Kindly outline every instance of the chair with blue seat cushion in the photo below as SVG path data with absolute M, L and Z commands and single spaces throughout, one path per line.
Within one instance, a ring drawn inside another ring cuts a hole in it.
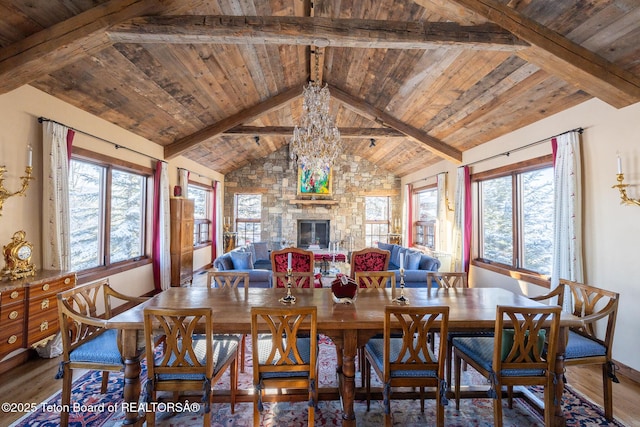
M 63 378 L 62 397 L 62 408 L 68 408 L 71 400 L 73 369 L 88 369 L 102 371 L 102 383 L 101 392 L 106 393 L 108 382 L 108 375 L 110 371 L 122 371 L 124 367 L 119 345 L 117 330 L 104 328 L 105 320 L 112 316 L 112 299 L 123 300 L 129 306 L 136 305 L 147 300 L 149 298 L 127 296 L 116 291 L 110 287 L 108 279 L 103 279 L 62 292 L 57 295 L 57 303 L 63 348 L 61 365 L 56 378 Z M 60 414 L 60 423 L 63 427 L 68 425 L 69 417 L 69 411 L 62 410 Z M 98 303 L 101 298 L 104 303 L 104 313 L 98 313 Z
M 211 426 L 210 406 L 212 398 L 212 388 L 229 368 L 230 372 L 230 388 L 231 412 L 234 413 L 237 384 L 237 358 L 240 339 L 234 335 L 212 335 L 212 311 L 210 307 L 184 309 L 144 308 L 144 324 L 148 377 L 145 387 L 146 402 L 157 402 L 162 401 L 157 391 L 172 391 L 172 401 L 181 393 L 188 391 L 198 391 L 200 394 L 195 401 L 200 397 L 204 405 L 204 426 Z M 146 414 L 147 426 L 153 426 L 155 422 L 155 406 L 151 405 Z M 154 343 L 153 336 L 158 333 L 164 337 L 164 343 Z M 194 402 L 194 395 L 182 395 L 181 398 Z
M 370 405 L 371 386 L 371 368 L 383 383 L 383 400 L 385 408 L 385 425 L 392 425 L 390 402 L 392 389 L 396 387 L 420 387 L 421 412 L 424 412 L 424 387 L 432 387 L 436 388 L 436 425 L 444 426 L 444 407 L 446 403 L 447 384 L 445 378 L 445 343 L 440 343 L 434 353 L 428 344 L 428 334 L 436 331 L 443 336 L 447 335 L 449 308 L 445 306 L 419 307 L 398 306 L 385 306 L 384 329 L 382 338 L 375 337 L 370 339 L 364 349 L 366 363 L 361 374 L 366 377 L 367 411 Z
M 579 328 L 573 328 L 569 330 L 565 353 L 565 366 L 589 364 L 596 364 L 601 365 L 603 384 L 603 403 L 606 420 L 613 421 L 613 403 L 612 382 L 620 382 L 615 374 L 615 366 L 611 356 L 619 297 L 619 293 L 572 281 L 560 279 L 559 286 L 549 293 L 532 299 L 541 300 L 557 297 L 558 305 L 563 305 L 564 293 L 569 289 L 571 300 L 572 314 L 581 318 L 583 326 Z M 597 331 L 597 326 L 604 327 L 602 331 Z
M 556 379 L 554 370 L 558 340 L 560 315 L 560 306 L 532 307 L 497 306 L 494 336 L 452 337 L 454 356 L 456 409 L 459 410 L 461 371 L 461 364 L 463 360 L 491 382 L 489 397 L 493 397 L 494 425 L 498 427 L 502 426 L 502 386 L 510 388 L 516 385 L 544 385 L 544 412 L 545 425 L 551 425 L 553 414 L 550 409 L 554 402 L 554 386 Z
M 251 325 L 253 349 L 253 368 L 254 406 L 253 425 L 257 427 L 260 423 L 260 414 L 263 409 L 263 399 L 268 389 L 278 389 L 277 393 L 270 396 L 275 401 L 291 401 L 296 390 L 300 399 L 308 400 L 308 425 L 313 427 L 318 396 L 317 380 L 318 373 L 317 307 L 251 307 Z M 287 393 L 279 393 L 283 389 L 287 389 Z

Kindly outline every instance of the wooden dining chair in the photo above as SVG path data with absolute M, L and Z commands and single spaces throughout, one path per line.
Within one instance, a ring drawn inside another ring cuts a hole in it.
M 62 378 L 63 382 L 61 402 L 60 425 L 68 426 L 69 416 L 68 408 L 70 404 L 73 374 L 74 369 L 86 369 L 102 371 L 101 393 L 106 393 L 110 371 L 122 371 L 124 367 L 117 329 L 105 329 L 105 319 L 112 318 L 112 300 L 117 299 L 132 307 L 149 299 L 144 297 L 132 297 L 118 292 L 110 287 L 108 279 L 102 279 L 57 294 L 57 302 L 59 321 L 63 347 L 62 360 L 56 378 Z M 99 312 L 100 303 L 104 304 L 105 309 L 104 313 Z
M 565 352 L 565 366 L 596 364 L 601 366 L 603 386 L 603 404 L 606 420 L 613 421 L 613 395 L 612 384 L 620 382 L 615 373 L 615 365 L 611 356 L 617 313 L 619 294 L 611 291 L 565 279 L 560 279 L 559 284 L 555 289 L 544 295 L 531 298 L 539 301 L 557 297 L 557 305 L 562 305 L 565 297 L 566 288 L 570 291 L 572 314 L 581 318 L 582 324 L 581 328 L 570 327 Z M 604 326 L 602 331 L 598 332 L 598 326 Z
M 263 409 L 263 399 L 268 389 L 278 389 L 277 393 L 270 396 L 275 401 L 291 401 L 292 395 L 288 391 L 304 390 L 302 399 L 308 400 L 308 426 L 313 427 L 318 396 L 318 362 L 317 307 L 251 307 L 251 325 L 253 349 L 253 366 L 254 406 L 253 425 L 257 427 L 260 423 L 260 414 Z M 283 389 L 287 389 L 287 393 L 279 393 Z
M 145 387 L 146 402 L 160 402 L 157 391 L 171 391 L 174 400 L 179 393 L 195 390 L 202 393 L 202 401 L 204 405 L 204 415 L 203 426 L 211 426 L 210 406 L 212 398 L 212 388 L 229 368 L 230 372 L 230 386 L 231 412 L 234 413 L 237 384 L 237 362 L 239 341 L 235 335 L 212 335 L 212 308 L 200 308 L 173 309 L 163 308 L 144 308 L 144 324 L 148 377 Z M 155 426 L 155 406 L 150 406 L 146 414 L 147 427 Z M 157 345 L 152 336 L 159 332 L 164 338 L 163 345 Z M 192 401 L 194 396 L 181 396 Z
M 209 270 L 207 273 L 207 287 L 210 288 L 214 287 L 219 288 L 236 288 L 241 287 L 246 290 L 250 287 L 249 277 L 250 277 L 248 272 L 232 271 L 215 271 Z
M 213 271 L 209 270 L 207 273 L 207 287 L 210 288 L 214 287 L 219 288 L 228 288 L 237 289 L 240 285 L 244 290 L 246 296 L 250 285 L 249 279 L 250 277 L 248 272 L 230 271 Z M 245 373 L 246 336 L 246 334 L 237 335 L 241 341 L 240 346 L 240 372 Z
M 461 361 L 465 361 L 491 382 L 489 397 L 493 398 L 494 425 L 498 427 L 502 426 L 502 387 L 506 385 L 510 389 L 515 385 L 544 385 L 544 418 L 546 426 L 550 426 L 554 415 L 550 409 L 554 405 L 555 389 L 554 384 L 556 380 L 554 369 L 557 349 L 561 308 L 558 306 L 526 307 L 497 306 L 494 336 L 453 337 L 455 376 L 455 387 L 456 409 L 459 410 L 461 374 Z
M 446 357 L 444 343 L 440 344 L 435 352 L 431 351 L 428 344 L 428 333 L 436 330 L 443 336 L 447 335 L 449 308 L 445 306 L 415 307 L 394 305 L 385 307 L 384 327 L 383 338 L 371 338 L 366 345 L 364 351 L 366 363 L 361 375 L 366 377 L 367 409 L 369 411 L 371 392 L 371 367 L 383 383 L 383 396 L 385 419 L 385 425 L 392 425 L 390 402 L 393 388 L 400 387 L 418 387 L 420 391 L 421 412 L 424 412 L 424 387 L 434 387 L 436 391 L 436 425 L 444 426 L 444 410 L 447 386 L 444 378 Z
M 372 247 L 368 247 L 358 251 L 354 251 L 351 255 L 350 266 L 350 274 L 352 279 L 355 279 L 355 272 L 376 271 L 387 271 L 389 264 L 391 254 L 390 251 Z
M 287 287 L 286 275 L 289 255 L 291 253 L 291 262 L 292 272 L 297 273 L 311 273 L 313 276 L 315 262 L 314 255 L 312 251 L 305 250 L 292 247 L 276 250 L 271 252 L 271 259 L 273 276 L 273 287 Z M 295 285 L 292 284 L 293 287 L 312 287 L 308 282 L 305 275 L 300 275 L 295 278 Z M 320 279 L 321 275 L 314 275 L 315 281 L 309 282 L 313 283 L 313 287 L 322 287 Z M 298 286 L 299 281 L 303 281 L 302 285 Z M 279 273 L 285 273 L 284 276 Z
M 468 288 L 468 272 L 427 272 L 427 287 L 430 292 L 432 288 L 451 289 L 461 289 Z M 447 338 L 446 342 L 447 346 L 447 383 L 451 386 L 453 357 L 452 342 L 453 337 L 458 336 L 491 336 L 493 332 L 477 331 L 479 332 L 459 331 L 452 331 L 447 333 Z M 435 343 L 435 336 L 431 336 L 431 344 Z M 466 370 L 466 364 L 463 362 L 463 370 Z
M 394 271 L 364 271 L 355 273 L 355 281 L 361 288 L 384 288 L 388 287 L 394 289 L 396 288 L 396 276 Z

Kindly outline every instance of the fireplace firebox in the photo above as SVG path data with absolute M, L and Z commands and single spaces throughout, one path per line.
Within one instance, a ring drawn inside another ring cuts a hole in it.
M 305 249 L 313 245 L 317 245 L 316 248 L 323 249 L 327 249 L 330 241 L 330 220 L 298 220 L 297 235 L 297 247 Z

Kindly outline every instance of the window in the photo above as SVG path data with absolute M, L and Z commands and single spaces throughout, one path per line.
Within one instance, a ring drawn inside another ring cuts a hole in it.
M 438 195 L 437 186 L 427 188 L 414 191 L 415 197 L 416 215 L 415 213 L 416 220 L 414 223 L 414 244 L 424 246 L 435 251 L 436 239 L 436 228 Z
M 525 166 L 514 165 L 511 170 L 501 172 L 494 175 L 490 173 L 478 180 L 479 222 L 479 256 L 481 260 L 503 265 L 509 268 L 529 271 L 549 276 L 552 267 L 554 202 L 553 201 L 553 168 L 547 160 L 547 156 Z
M 211 188 L 206 187 L 191 183 L 188 183 L 187 197 L 194 200 L 194 246 L 202 246 L 211 243 L 210 234 L 212 213 L 211 215 L 212 192 Z
M 389 197 L 383 196 L 370 196 L 365 198 L 365 243 L 367 247 L 376 246 L 377 242 L 387 242 L 389 233 L 390 203 Z
M 151 174 L 143 174 L 100 161 L 74 157 L 71 161 L 69 174 L 70 238 L 71 253 L 70 258 L 71 269 L 77 271 L 88 270 L 139 259 L 145 255 L 147 182 Z
M 260 194 L 236 194 L 235 198 L 236 206 L 236 221 L 237 241 L 239 245 L 261 241 L 261 213 L 262 207 Z

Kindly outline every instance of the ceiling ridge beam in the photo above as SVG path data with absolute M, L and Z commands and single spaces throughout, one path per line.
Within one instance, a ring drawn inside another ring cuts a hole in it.
M 259 44 L 304 45 L 363 48 L 426 49 L 447 46 L 484 50 L 516 51 L 525 48 L 527 44 L 499 26 L 491 23 L 465 26 L 452 22 L 432 22 L 350 19 L 317 17 L 275 16 L 230 16 L 224 15 L 188 16 L 148 16 L 135 18 L 112 27 L 107 32 L 113 42 L 123 43 L 224 44 Z
M 532 45 L 528 48 L 517 51 L 517 55 L 586 92 L 617 108 L 621 108 L 640 101 L 640 78 L 590 50 L 585 48 L 556 32 L 523 15 L 514 9 L 502 4 L 495 0 L 450 0 L 465 7 L 490 20 Z
M 159 7 L 158 2 L 151 0 L 113 0 L 95 7 L 29 36 L 22 40 L 0 49 L 0 94 L 6 93 L 76 61 L 79 54 L 91 54 L 99 51 L 113 44 L 104 30 L 110 26 L 137 16 L 141 16 L 154 11 Z
M 236 126 L 221 133 L 224 135 L 231 136 L 247 135 L 254 136 L 267 136 L 292 137 L 294 126 Z M 341 139 L 360 138 L 406 138 L 406 135 L 398 130 L 386 127 L 373 128 L 339 127 L 340 135 Z
M 376 122 L 395 129 L 403 133 L 410 138 L 425 145 L 427 149 L 436 155 L 457 164 L 462 163 L 462 153 L 457 149 L 430 135 L 424 131 L 409 125 L 381 110 L 369 104 L 363 100 L 355 97 L 339 89 L 334 86 L 330 85 L 330 92 L 333 98 L 343 103 L 343 105 L 356 113 Z
M 183 153 L 192 147 L 218 135 L 243 123 L 251 121 L 261 116 L 277 109 L 281 107 L 285 104 L 303 95 L 300 87 L 294 87 L 272 97 L 260 103 L 221 120 L 214 124 L 206 127 L 192 134 L 182 138 L 164 147 L 164 155 L 165 159 L 171 159 Z

